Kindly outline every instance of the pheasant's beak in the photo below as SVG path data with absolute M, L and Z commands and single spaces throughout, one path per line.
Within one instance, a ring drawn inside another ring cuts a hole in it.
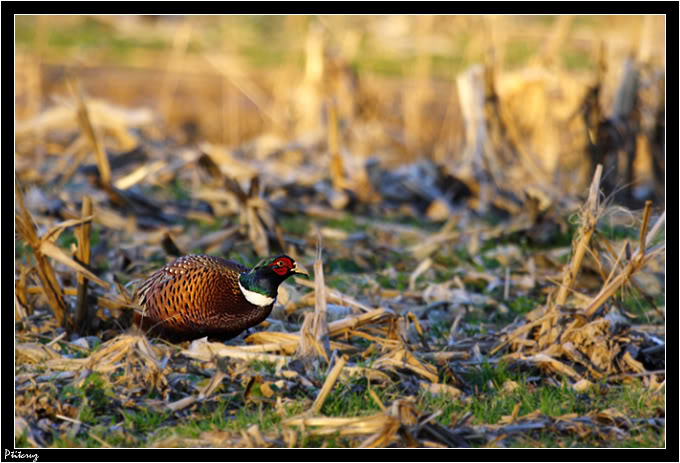
M 303 267 L 296 263 L 295 263 L 293 269 L 292 267 L 291 271 L 296 274 L 300 274 L 305 276 L 309 278 L 309 272 Z

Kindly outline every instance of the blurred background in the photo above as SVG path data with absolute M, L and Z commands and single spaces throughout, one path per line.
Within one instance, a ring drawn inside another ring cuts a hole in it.
M 612 191 L 634 182 L 631 195 L 620 198 L 629 205 L 663 191 L 654 169 L 663 169 L 663 125 L 665 58 L 665 17 L 659 16 L 69 16 L 16 16 L 16 96 L 17 142 L 24 133 L 49 133 L 48 120 L 39 125 L 35 118 L 72 97 L 67 86 L 69 76 L 79 81 L 87 97 L 136 112 L 137 120 L 123 120 L 128 129 L 161 122 L 165 134 L 182 144 L 205 142 L 232 149 L 254 141 L 260 160 L 296 141 L 306 146 L 327 141 L 329 104 L 338 120 L 340 150 L 345 169 L 353 170 L 369 157 L 376 156 L 384 163 L 403 163 L 425 158 L 450 167 L 453 163 L 484 164 L 469 151 L 474 144 L 485 144 L 470 126 L 496 112 L 498 127 L 488 119 L 488 137 L 496 137 L 493 157 L 531 167 L 529 181 L 556 185 L 566 193 L 580 192 L 590 176 L 595 157 L 608 157 L 604 170 Z M 130 150 L 136 142 L 128 136 L 104 134 L 107 149 Z M 477 91 L 495 98 L 493 108 L 484 108 L 484 102 L 469 101 Z M 17 158 L 18 175 L 31 167 Z M 635 154 L 606 156 L 605 151 L 631 152 Z M 598 153 L 589 152 L 589 142 L 598 146 Z M 587 135 L 601 130 L 599 141 Z
M 345 214 L 379 217 L 410 217 L 418 223 L 442 223 L 454 217 L 463 228 L 472 216 L 506 221 L 506 231 L 523 231 L 537 242 L 549 242 L 566 229 L 564 218 L 579 208 L 597 164 L 604 165 L 602 190 L 607 200 L 638 210 L 650 199 L 658 210 L 664 208 L 665 70 L 665 16 L 16 16 L 16 176 L 27 192 L 29 210 L 65 219 L 80 217 L 81 197 L 90 194 L 98 210 L 95 221 L 113 230 L 165 230 L 190 220 L 207 221 L 216 230 L 236 222 L 261 256 L 273 241 L 286 248 L 278 223 L 301 215 L 343 220 Z M 216 251 L 211 245 L 191 246 L 205 231 L 172 230 L 181 251 Z

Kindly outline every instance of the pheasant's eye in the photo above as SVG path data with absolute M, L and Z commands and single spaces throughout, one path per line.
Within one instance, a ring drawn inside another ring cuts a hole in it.
M 278 260 L 270 264 L 270 268 L 277 274 L 281 276 L 287 275 L 289 267 L 287 264 L 285 260 Z

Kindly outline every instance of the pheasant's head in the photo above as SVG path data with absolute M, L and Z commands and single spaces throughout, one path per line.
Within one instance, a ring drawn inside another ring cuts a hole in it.
M 242 292 L 248 301 L 253 304 L 261 307 L 271 305 L 276 298 L 278 287 L 282 282 L 292 275 L 297 274 L 308 276 L 308 273 L 301 267 L 290 257 L 286 255 L 273 256 L 261 261 L 248 272 L 242 273 L 239 277 L 239 286 Z

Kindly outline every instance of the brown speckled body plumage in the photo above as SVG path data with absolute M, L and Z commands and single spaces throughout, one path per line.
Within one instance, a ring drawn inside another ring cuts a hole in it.
M 197 338 L 205 335 L 222 339 L 228 339 L 261 322 L 269 316 L 273 306 L 273 298 L 271 304 L 263 306 L 252 304 L 247 300 L 239 286 L 239 276 L 251 270 L 240 264 L 217 257 L 205 255 L 190 255 L 179 258 L 152 274 L 137 290 L 137 299 L 144 312 L 135 314 L 136 324 L 155 333 L 174 338 Z M 290 269 L 286 269 L 286 275 L 279 274 L 274 289 L 291 273 L 295 273 L 297 267 L 292 259 L 282 255 L 290 262 Z

